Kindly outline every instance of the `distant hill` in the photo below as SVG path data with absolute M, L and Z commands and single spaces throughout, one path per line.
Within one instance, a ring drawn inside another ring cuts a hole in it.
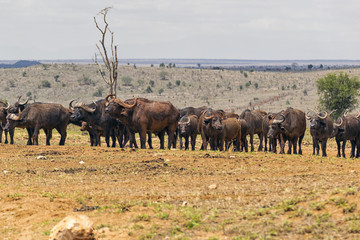
M 0 68 L 22 68 L 31 66 L 36 65 L 41 65 L 41 63 L 37 61 L 20 60 L 15 63 L 11 64 L 0 64 Z

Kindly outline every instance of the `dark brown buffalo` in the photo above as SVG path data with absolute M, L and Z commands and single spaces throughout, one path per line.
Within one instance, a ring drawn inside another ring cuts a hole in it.
M 338 152 L 337 157 L 341 157 L 340 148 L 342 149 L 342 157 L 346 158 L 345 157 L 345 151 L 346 141 L 350 139 L 351 146 L 351 150 L 350 157 L 355 157 L 355 146 L 357 149 L 356 155 L 357 159 L 359 156 L 359 152 L 360 130 L 360 121 L 358 117 L 360 117 L 359 115 L 355 115 L 351 114 L 351 115 L 344 114 L 344 116 L 340 117 L 333 125 L 333 131 L 331 137 L 335 137 L 335 138 L 337 145 Z M 343 142 L 342 147 L 340 146 L 341 142 Z
M 2 101 L 0 101 L 0 143 L 2 142 L 3 128 L 4 130 L 7 120 L 6 121 L 7 112 L 7 104 Z M 4 143 L 8 143 L 7 134 L 9 132 L 5 131 L 4 133 L 5 139 Z
M 195 115 L 186 115 L 182 117 L 181 118 L 178 123 L 178 134 L 180 142 L 180 149 L 183 149 L 183 145 L 182 138 L 186 139 L 185 140 L 185 150 L 189 150 L 189 136 L 191 140 L 191 146 L 192 150 L 195 150 L 196 139 L 198 132 L 197 126 L 198 124 L 198 117 Z
M 186 115 L 195 115 L 199 118 L 202 112 L 203 111 L 207 109 L 206 105 L 201 107 L 196 108 L 192 107 L 186 107 L 184 108 L 179 110 L 180 114 L 180 118 L 181 118 Z
M 71 123 L 76 123 L 86 122 L 92 126 L 97 131 L 92 131 L 95 136 L 95 146 L 98 146 L 100 143 L 100 138 L 101 132 L 105 132 L 105 140 L 108 148 L 110 145 L 110 136 L 112 139 L 112 147 L 116 147 L 116 138 L 115 133 L 119 123 L 116 119 L 112 117 L 105 113 L 105 100 L 98 100 L 98 101 L 90 104 L 80 103 L 76 103 L 73 107 L 72 103 L 73 101 L 70 102 L 69 107 L 73 113 L 71 114 L 70 119 Z M 119 143 L 121 148 L 123 143 Z
M 201 135 L 202 139 L 202 145 L 201 150 L 207 150 L 207 144 L 210 143 L 210 146 L 211 150 L 218 150 L 216 149 L 222 150 L 222 146 L 219 146 L 221 141 L 222 137 L 221 135 L 223 126 L 222 125 L 222 121 L 224 117 L 224 113 L 220 111 L 216 111 L 210 108 L 202 112 L 199 119 L 198 126 L 198 130 Z
M 313 155 L 319 155 L 319 141 L 321 144 L 322 156 L 327 156 L 326 150 L 327 144 L 327 140 L 331 137 L 333 130 L 333 124 L 332 120 L 327 112 L 321 113 L 309 113 L 309 111 L 306 115 L 306 119 L 310 121 L 310 133 L 312 137 L 313 143 Z
M 5 109 L 5 113 L 3 113 L 7 116 L 9 114 L 16 114 L 20 111 L 18 110 L 23 111 L 28 105 L 29 97 L 24 101 L 26 102 L 20 102 L 21 98 L 21 96 L 19 96 L 16 102 L 12 105 L 8 105 Z M 31 129 L 27 128 L 28 135 L 28 139 L 27 143 L 28 145 L 32 145 L 32 141 L 33 129 Z M 10 140 L 10 144 L 13 144 L 14 142 L 14 138 L 13 140 L 14 134 L 14 129 L 10 130 L 9 129 Z M 5 138 L 7 135 L 7 131 L 5 131 Z
M 17 127 L 22 128 L 33 129 L 32 144 L 38 145 L 38 136 L 40 128 L 45 130 L 46 136 L 46 145 L 50 145 L 50 140 L 52 136 L 52 129 L 56 129 L 60 133 L 61 137 L 59 144 L 64 146 L 67 134 L 66 130 L 69 120 L 70 114 L 68 110 L 60 104 L 48 103 L 35 103 L 26 107 L 23 111 L 19 110 L 19 114 L 17 115 L 12 113 L 7 116 L 7 123 L 5 129 L 10 131 Z
M 241 133 L 241 125 L 237 118 L 227 118 L 222 121 L 222 123 L 223 127 L 221 137 L 221 141 L 220 145 L 222 149 L 225 141 L 225 150 L 228 150 L 229 146 L 229 141 L 231 141 L 235 140 L 234 143 L 234 151 L 240 151 Z
M 242 119 L 238 119 L 239 122 L 241 127 L 241 138 L 240 147 L 240 151 L 243 151 L 248 152 L 248 144 L 246 136 L 248 131 L 248 126 L 246 120 Z
M 263 130 L 264 140 L 264 149 L 265 153 L 267 151 L 276 153 L 276 150 L 277 138 L 269 138 L 269 140 L 267 136 L 270 128 L 270 122 L 275 116 L 275 114 L 273 113 L 267 113 L 263 118 L 262 126 Z M 268 142 L 269 144 L 267 144 Z M 266 146 L 268 145 L 268 147 Z
M 240 114 L 240 118 L 245 120 L 247 124 L 247 134 L 248 136 L 249 134 L 250 138 L 251 151 L 254 151 L 254 147 L 253 140 L 254 134 L 258 134 L 258 135 L 260 142 L 258 149 L 258 151 L 262 151 L 263 147 L 263 131 L 262 124 L 263 118 L 266 114 L 267 113 L 261 110 L 255 110 L 251 111 L 247 109 Z
M 127 128 L 131 133 L 132 137 L 135 132 L 139 132 L 140 136 L 141 148 L 146 149 L 146 134 L 156 133 L 159 137 L 160 141 L 160 148 L 164 150 L 164 136 L 166 131 L 168 135 L 168 148 L 170 149 L 174 141 L 174 138 L 180 114 L 178 110 L 169 102 L 161 101 L 154 101 L 143 98 L 134 98 L 134 102 L 131 105 L 124 102 L 109 95 L 105 98 L 107 106 L 105 110 L 109 115 L 120 120 Z M 151 141 L 151 137 L 147 140 Z
M 288 109 L 275 115 L 274 119 L 270 120 L 270 128 L 267 136 L 270 138 L 276 138 L 280 137 L 280 146 L 281 148 L 280 153 L 284 153 L 285 143 L 288 139 L 289 143 L 289 148 L 287 153 L 290 154 L 293 146 L 293 154 L 302 154 L 301 144 L 305 133 L 306 127 L 306 121 L 305 114 L 303 111 L 291 108 Z M 297 142 L 299 146 L 298 153 L 297 151 Z

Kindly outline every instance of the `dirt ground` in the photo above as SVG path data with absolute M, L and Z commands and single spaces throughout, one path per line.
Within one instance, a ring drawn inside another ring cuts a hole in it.
M 360 239 L 360 183 L 359 179 L 360 167 L 360 159 L 336 158 L 335 143 L 330 141 L 327 158 L 312 155 L 312 149 L 308 136 L 304 142 L 303 155 L 283 155 L 261 152 L 245 153 L 202 151 L 159 150 L 155 141 L 155 149 L 139 150 L 88 146 L 88 137 L 77 130 L 69 131 L 66 146 L 57 146 L 58 138 L 55 133 L 51 146 L 25 146 L 25 132 L 17 131 L 14 145 L 0 143 L 0 239 L 48 239 L 51 229 L 66 216 L 76 214 L 84 214 L 90 217 L 94 224 L 96 239 L 315 239 Z M 44 145 L 44 136 L 39 142 Z

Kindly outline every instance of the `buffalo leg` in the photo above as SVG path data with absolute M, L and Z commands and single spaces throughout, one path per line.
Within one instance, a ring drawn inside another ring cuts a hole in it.
M 65 141 L 67 136 L 66 125 L 65 127 L 57 128 L 57 130 L 59 133 L 61 137 L 59 143 L 59 145 L 65 145 Z
M 52 130 L 50 129 L 44 129 L 44 130 L 46 137 L 46 145 L 50 145 L 50 141 L 52 137 Z
M 32 137 L 33 143 L 33 145 L 38 145 L 38 141 L 39 129 L 38 127 L 35 127 Z
M 263 147 L 263 133 L 259 133 L 258 135 L 260 143 L 258 149 L 258 151 L 262 151 Z
M 251 152 L 253 152 L 254 151 L 254 147 L 253 142 L 254 134 L 252 133 L 250 133 L 250 138 Z
M 298 137 L 295 137 L 292 142 L 293 142 L 293 154 L 297 154 L 297 149 Z
M 316 155 L 317 145 L 317 141 L 315 137 L 312 137 L 313 145 L 313 155 Z
M 355 156 L 355 147 L 356 143 L 355 140 L 350 140 L 351 146 L 350 158 L 354 158 Z
M 168 149 L 172 149 L 171 148 L 174 144 L 174 140 L 175 134 L 177 127 L 176 125 L 172 126 L 169 126 L 168 131 L 167 129 L 168 139 Z
M 179 136 L 179 147 L 181 151 L 183 148 L 183 144 L 182 137 L 179 133 L 178 138 Z
M 267 152 L 268 151 L 267 146 L 268 140 L 266 136 L 266 135 L 262 138 L 264 138 L 264 152 Z M 270 149 L 270 145 L 269 143 L 269 147 Z M 270 141 L 269 142 L 270 144 Z
M 196 150 L 195 149 L 196 139 L 196 135 L 192 135 L 191 138 L 191 143 L 192 151 Z
M 185 150 L 188 150 L 189 148 L 189 136 L 187 136 L 189 135 L 185 136 Z
M 150 132 L 148 132 L 148 141 L 149 149 L 153 149 L 152 142 L 152 133 Z M 160 139 L 160 136 L 159 137 Z
M 27 146 L 28 145 L 33 145 L 32 137 L 33 135 L 33 129 L 27 128 L 28 136 Z M 11 144 L 13 144 L 12 142 Z M 13 133 L 13 130 L 12 131 Z
M 325 140 L 322 140 L 321 144 L 322 156 L 325 157 L 327 156 L 326 150 L 327 144 L 327 139 L 323 139 Z
M 165 149 L 164 141 L 165 131 L 163 131 L 158 134 L 160 141 L 160 149 Z M 169 139 L 169 143 L 168 146 L 170 150 L 172 142 L 172 141 L 171 139 L 171 143 Z M 169 136 L 168 136 L 169 138 L 171 137 Z
M 346 158 L 345 157 L 345 152 L 346 140 L 343 140 L 342 149 L 342 157 Z
M 340 148 L 341 150 L 341 144 L 340 140 L 337 140 L 336 138 L 337 148 L 338 152 L 337 157 L 341 157 L 341 153 Z
M 139 132 L 140 137 L 141 149 L 146 149 L 146 129 L 144 129 Z

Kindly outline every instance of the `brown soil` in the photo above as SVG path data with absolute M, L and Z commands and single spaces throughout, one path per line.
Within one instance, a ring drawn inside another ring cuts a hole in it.
M 304 156 L 282 155 L 261 152 L 245 153 L 202 151 L 187 152 L 178 150 L 138 150 L 87 146 L 87 136 L 75 131 L 70 133 L 66 146 L 24 146 L 24 140 L 17 135 L 18 145 L 10 145 L 0 144 L 0 239 L 47 239 L 51 228 L 67 215 L 76 214 L 86 214 L 94 223 L 96 239 L 251 239 L 266 238 L 289 239 L 338 238 L 358 238 L 360 231 L 360 212 L 359 183 L 360 159 L 337 159 L 334 143 L 330 142 L 328 158 L 324 158 L 311 155 L 312 151 L 309 139 L 305 139 Z M 53 145 L 58 140 L 54 133 Z

